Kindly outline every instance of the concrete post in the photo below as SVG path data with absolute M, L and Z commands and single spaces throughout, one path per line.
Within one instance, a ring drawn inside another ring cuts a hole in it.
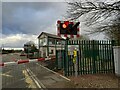
M 120 46 L 114 46 L 113 48 L 114 54 L 114 58 L 115 70 L 115 74 L 118 76 L 120 76 Z

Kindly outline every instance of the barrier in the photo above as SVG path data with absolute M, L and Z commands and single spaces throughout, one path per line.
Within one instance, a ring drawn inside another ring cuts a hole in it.
M 43 58 L 33 59 L 23 60 L 19 60 L 15 62 L 4 62 L 0 63 L 0 67 L 8 66 L 12 65 L 16 65 L 25 63 L 29 63 L 34 62 L 43 61 L 55 59 L 55 57 L 51 57 L 53 58 Z

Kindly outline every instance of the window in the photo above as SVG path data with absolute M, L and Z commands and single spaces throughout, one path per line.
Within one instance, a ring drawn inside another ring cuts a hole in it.
M 40 38 L 40 45 L 46 45 L 47 43 L 47 39 L 46 38 L 42 38 L 41 40 Z
M 65 45 L 65 41 L 61 40 L 55 40 L 57 41 L 57 45 Z
M 55 44 L 55 39 L 50 38 L 49 41 L 49 45 Z
M 50 52 L 49 53 L 49 54 L 53 54 L 54 52 L 52 48 Z
M 53 54 L 53 50 L 51 50 L 51 54 Z

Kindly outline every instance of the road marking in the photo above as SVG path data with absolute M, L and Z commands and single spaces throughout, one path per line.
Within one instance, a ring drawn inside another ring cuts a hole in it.
M 55 74 L 56 74 L 69 81 L 71 81 L 71 80 L 64 76 L 56 72 L 54 72 L 54 71 L 47 68 L 37 63 L 36 64 L 48 70 L 49 71 L 54 73 Z
M 27 69 L 27 70 L 32 78 L 38 86 L 40 88 L 46 88 L 39 80 L 38 78 L 37 80 L 37 78 L 30 69 Z
M 0 75 L 3 76 L 9 77 L 13 77 L 14 76 L 8 74 L 11 72 L 11 71 L 11 70 L 4 73 L 3 74 L 2 71 Z
M 8 77 L 12 77 L 14 76 L 10 75 L 3 73 L 5 74 L 0 74 L 0 75 Z
M 4 73 L 8 74 L 12 71 L 10 70 Z
M 23 70 L 23 74 L 25 75 L 25 80 L 28 85 L 28 88 L 37 88 L 33 81 L 29 76 L 26 70 Z

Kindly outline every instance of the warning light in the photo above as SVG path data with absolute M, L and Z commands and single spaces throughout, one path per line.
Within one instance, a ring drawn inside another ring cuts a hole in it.
M 69 25 L 69 21 L 64 21 L 64 23 L 67 27 Z
M 62 25 L 63 28 L 67 28 L 67 25 L 65 24 Z
M 81 22 L 78 22 L 74 24 L 75 23 L 70 23 L 69 21 L 65 21 L 63 22 L 59 22 L 60 28 L 60 34 L 66 34 L 73 35 L 77 35 L 78 29 L 77 29 L 80 23 Z

